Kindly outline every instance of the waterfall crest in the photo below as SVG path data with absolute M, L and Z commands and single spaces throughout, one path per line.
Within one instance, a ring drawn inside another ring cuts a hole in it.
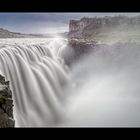
M 65 97 L 64 92 L 64 88 L 68 83 L 69 78 L 67 73 L 66 75 L 65 67 L 63 62 L 61 58 L 61 53 L 62 49 L 66 46 L 66 41 L 62 41 L 55 39 L 49 40 L 45 42 L 37 43 L 33 44 L 29 42 L 17 41 L 21 43 L 15 43 L 11 44 L 10 40 L 6 47 L 1 47 L 0 52 L 0 67 L 1 71 L 10 82 L 14 100 L 14 113 L 16 122 L 16 126 L 49 126 L 54 125 L 58 122 L 61 117 L 63 110 L 62 106 L 63 102 L 63 98 Z

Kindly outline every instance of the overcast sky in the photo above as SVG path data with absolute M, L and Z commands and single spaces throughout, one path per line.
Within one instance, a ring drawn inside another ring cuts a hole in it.
M 108 15 L 106 16 L 123 15 L 131 16 L 140 15 L 140 13 L 0 13 L 0 28 L 4 28 L 9 30 L 11 31 L 25 33 L 48 33 L 63 32 L 68 31 L 69 20 L 72 19 L 79 19 L 85 16 L 86 17 L 104 16 Z

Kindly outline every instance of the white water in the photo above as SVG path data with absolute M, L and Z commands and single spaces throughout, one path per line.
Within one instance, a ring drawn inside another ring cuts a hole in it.
M 67 41 L 60 39 L 33 39 L 11 39 L 7 40 L 1 40 L 0 59 L 0 69 L 7 79 L 9 79 L 11 84 L 11 88 L 13 92 L 14 104 L 14 115 L 16 122 L 16 126 L 35 126 L 39 127 L 46 126 L 97 126 L 101 127 L 114 126 L 140 126 L 140 73 L 140 45 L 133 43 L 113 45 L 109 47 L 105 46 L 92 53 L 73 65 L 73 66 L 69 74 L 61 58 L 61 54 L 66 46 Z M 76 86 L 71 89 L 68 87 L 71 82 Z
M 62 124 L 64 126 L 78 126 L 101 127 L 140 127 L 140 44 L 132 43 L 117 43 L 110 46 L 104 46 L 96 50 L 92 53 L 81 60 L 74 65 L 71 72 L 72 74 L 72 81 L 78 82 L 76 87 L 75 96 L 71 96 L 68 103 L 66 115 L 67 117 L 66 123 Z
M 2 72 L 10 82 L 14 100 L 14 115 L 16 122 L 16 126 L 46 126 L 57 125 L 57 122 L 60 121 L 61 117 L 63 113 L 63 98 L 65 97 L 64 88 L 68 82 L 68 74 L 66 74 L 65 67 L 60 57 L 61 55 L 61 50 L 67 44 L 66 40 L 62 39 L 63 40 L 57 39 L 43 39 L 33 39 L 35 40 L 29 39 L 6 39 L 1 41 L 0 58 L 0 68 Z M 5 46 L 3 48 L 3 41 Z

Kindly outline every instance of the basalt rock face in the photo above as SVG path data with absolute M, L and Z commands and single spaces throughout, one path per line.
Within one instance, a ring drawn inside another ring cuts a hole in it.
M 69 29 L 69 38 L 76 38 L 80 39 L 82 38 L 86 38 L 94 34 L 94 35 L 98 34 L 98 29 L 103 29 L 105 27 L 114 28 L 119 26 L 123 28 L 123 29 L 127 27 L 127 26 L 131 26 L 131 25 L 135 26 L 136 25 L 140 25 L 140 16 L 130 17 L 124 16 L 120 16 L 110 17 L 107 16 L 103 17 L 87 18 L 85 17 L 79 20 L 70 20 Z
M 0 128 L 10 128 L 15 126 L 15 122 L 13 116 L 13 106 L 12 93 L 9 86 L 9 81 L 5 81 L 5 76 L 4 78 L 1 74 L 0 76 Z
M 112 41 L 113 42 L 123 41 L 126 39 L 127 42 L 129 39 L 127 38 L 130 38 L 130 40 L 134 37 L 134 39 L 139 35 L 140 31 L 140 16 L 131 17 L 123 16 L 116 16 L 112 17 L 106 16 L 104 17 L 99 17 L 89 18 L 85 17 L 79 20 L 70 20 L 69 26 L 68 41 L 69 41 L 67 49 L 69 53 L 69 54 L 66 55 L 65 60 L 68 65 L 70 65 L 74 63 L 75 61 L 79 59 L 86 54 L 91 52 L 95 50 L 96 47 L 107 45 Z
M 93 51 L 98 47 L 102 45 L 97 43 L 98 42 L 93 41 L 78 39 L 69 39 L 68 46 L 68 48 L 67 46 L 63 57 L 65 61 L 65 63 L 69 66 L 70 66 L 79 60 L 84 56 Z

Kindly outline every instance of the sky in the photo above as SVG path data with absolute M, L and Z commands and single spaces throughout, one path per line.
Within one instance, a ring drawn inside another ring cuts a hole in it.
M 83 17 L 87 17 L 104 16 L 109 16 L 120 15 L 124 15 L 131 16 L 140 15 L 140 13 L 74 13 L 70 12 L 72 13 L 0 13 L 0 28 L 8 29 L 9 30 L 14 32 L 29 33 L 37 33 L 44 34 L 62 32 L 68 32 L 69 26 L 69 20 L 74 19 L 79 19 Z

